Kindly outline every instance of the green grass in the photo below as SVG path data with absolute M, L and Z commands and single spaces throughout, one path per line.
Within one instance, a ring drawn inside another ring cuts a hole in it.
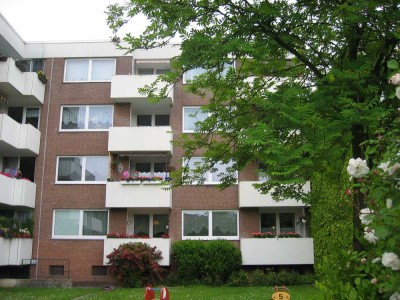
M 144 299 L 145 288 L 137 289 L 117 288 L 111 291 L 105 291 L 100 288 L 68 288 L 64 289 L 58 288 L 0 288 L 0 299 L 17 300 L 38 300 L 44 299 L 48 300 L 52 299 L 63 300 L 71 299 L 82 300 L 107 299 L 135 299 L 139 300 Z M 270 300 L 273 292 L 273 287 L 218 287 L 196 286 L 186 286 L 184 287 L 173 287 L 169 288 L 171 300 L 205 300 L 209 299 L 222 300 L 251 300 Z M 317 288 L 311 285 L 304 285 L 302 286 L 295 286 L 289 287 L 292 300 L 317 300 L 321 299 L 321 295 Z M 159 299 L 159 292 L 156 292 L 156 299 Z

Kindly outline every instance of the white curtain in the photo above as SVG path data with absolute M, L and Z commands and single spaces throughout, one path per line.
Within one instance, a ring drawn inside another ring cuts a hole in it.
M 89 60 L 68 60 L 66 66 L 66 70 L 65 81 L 88 81 Z
M 105 211 L 84 211 L 83 214 L 83 235 L 106 235 L 107 233 L 107 225 L 108 213 Z
M 63 107 L 62 124 L 62 129 L 84 129 L 85 127 L 85 115 L 86 107 Z
M 56 211 L 55 213 L 54 228 L 54 235 L 72 235 L 76 236 L 79 235 L 79 222 L 80 212 L 78 211 Z
M 92 63 L 92 69 L 91 80 L 96 81 L 107 81 L 111 80 L 114 74 L 115 66 L 114 68 L 115 62 L 114 58 L 111 60 L 93 60 Z
M 184 212 L 184 225 L 183 223 L 184 229 L 184 236 L 208 236 L 209 234 L 208 221 L 209 215 L 208 211 L 194 211 L 192 212 Z
M 204 121 L 207 117 L 207 113 L 203 112 L 199 107 L 185 107 L 184 110 L 184 126 L 183 130 L 186 131 L 191 131 L 196 129 L 196 122 L 200 122 Z
M 237 228 L 237 212 L 235 211 L 214 211 L 213 210 L 212 215 L 213 236 L 236 236 L 238 235 Z
M 112 107 L 110 106 L 92 106 L 94 107 L 89 107 L 89 123 L 88 125 L 89 129 L 107 129 L 111 127 L 112 115 Z

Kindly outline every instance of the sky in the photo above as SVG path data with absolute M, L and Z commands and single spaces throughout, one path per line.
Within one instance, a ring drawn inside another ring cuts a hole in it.
M 105 9 L 110 4 L 119 3 L 123 3 L 125 0 L 0 0 L 0 12 L 21 37 L 25 42 L 64 41 L 75 41 L 111 40 L 112 31 L 107 27 Z M 143 25 L 148 23 L 144 16 L 131 21 L 125 26 L 121 32 L 120 36 L 127 32 L 135 34 L 140 34 L 144 27 Z

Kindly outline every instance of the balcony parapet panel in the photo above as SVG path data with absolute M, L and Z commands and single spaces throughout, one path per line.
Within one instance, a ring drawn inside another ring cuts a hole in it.
M 163 152 L 171 154 L 173 148 L 171 142 L 173 138 L 172 128 L 169 126 L 160 126 L 158 127 L 111 127 L 109 130 L 108 151 L 113 152 L 142 152 L 146 153 L 151 152 Z
M 257 181 L 239 181 L 239 207 L 302 207 L 306 205 L 303 202 L 292 199 L 288 199 L 283 201 L 277 202 L 272 199 L 271 193 L 265 194 L 261 194 L 258 190 L 254 189 L 256 188 L 252 185 L 256 183 L 262 183 Z M 310 184 L 308 181 L 302 189 L 306 192 L 310 191 Z
M 314 257 L 313 238 L 243 238 L 240 241 L 240 248 L 242 255 L 242 265 L 301 265 L 314 264 Z
M 0 237 L 0 249 L 1 253 L 0 258 L 0 266 L 14 265 L 14 266 L 18 265 L 22 265 L 22 259 L 32 259 L 32 238 L 4 238 Z
M 5 156 L 35 156 L 39 154 L 40 142 L 40 131 L 36 129 L 36 128 L 29 124 L 20 124 L 5 114 L 0 114 L 0 153 Z
M 21 179 L 10 178 L 4 175 L 0 175 L 0 204 L 11 206 L 25 207 L 34 208 L 35 206 L 36 188 L 36 184 L 27 180 Z
M 105 206 L 112 208 L 171 208 L 171 202 L 172 194 L 170 190 L 166 190 L 164 186 L 155 182 L 131 182 L 127 183 L 122 181 L 120 182 L 107 182 L 106 187 L 106 201 Z

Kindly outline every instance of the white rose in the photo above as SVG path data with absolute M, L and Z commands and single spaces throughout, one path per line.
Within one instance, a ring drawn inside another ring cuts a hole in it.
M 386 203 L 387 208 L 392 208 L 393 202 L 393 200 L 392 199 L 388 199 L 387 198 Z
M 367 174 L 369 172 L 369 168 L 367 165 L 367 164 L 366 160 L 362 160 L 361 158 L 353 159 L 353 158 L 349 160 L 349 163 L 347 168 L 347 172 L 354 178 L 360 178 Z
M 392 84 L 396 85 L 400 85 L 400 73 L 396 73 L 398 74 L 394 74 L 389 80 L 389 83 Z
M 364 237 L 369 243 L 376 244 L 376 243 L 378 239 L 379 238 L 375 236 L 375 231 L 374 229 L 370 229 L 367 227 L 366 226 L 364 233 Z
M 372 216 L 370 215 L 374 212 L 367 208 L 363 208 L 365 209 L 361 209 L 360 212 L 359 218 L 360 218 L 362 224 L 367 225 L 369 225 L 370 224 L 372 220 Z
M 390 268 L 395 271 L 396 271 L 400 270 L 400 260 L 396 253 L 390 252 L 384 252 L 382 256 L 382 264 L 386 267 Z
M 390 300 L 400 300 L 400 295 L 397 291 L 396 293 L 392 294 L 389 299 Z

